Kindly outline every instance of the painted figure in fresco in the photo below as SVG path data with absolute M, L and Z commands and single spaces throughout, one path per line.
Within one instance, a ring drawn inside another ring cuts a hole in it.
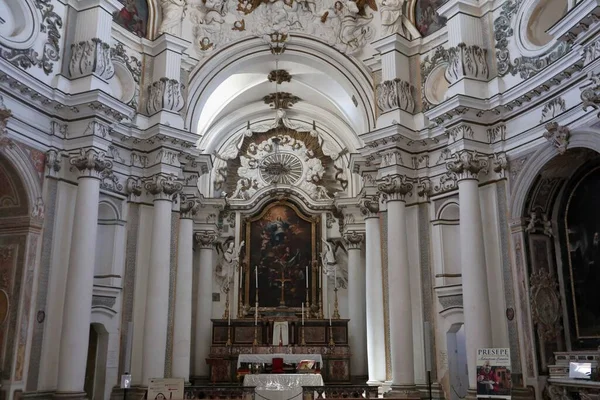
M 139 9 L 137 4 L 139 0 L 125 0 L 123 9 L 115 13 L 114 18 L 115 22 L 141 37 L 146 37 L 146 16 L 143 15 Z
M 416 11 L 416 18 L 417 28 L 423 37 L 424 37 L 444 27 L 447 20 L 438 14 L 436 10 L 444 1 L 432 0 L 421 0 L 417 2 Z

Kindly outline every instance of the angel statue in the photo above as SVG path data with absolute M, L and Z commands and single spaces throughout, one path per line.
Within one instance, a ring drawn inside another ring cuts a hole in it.
M 337 241 L 334 243 L 324 240 L 326 248 L 321 254 L 321 258 L 323 267 L 323 273 L 332 280 L 336 279 L 335 286 L 339 288 L 346 288 L 348 278 L 347 275 L 347 271 L 343 266 L 347 264 L 347 256 L 346 251 L 342 243 Z M 339 248 L 342 248 L 342 252 L 340 252 L 340 257 L 342 257 L 342 263 L 340 264 L 336 255 Z
M 235 271 L 239 266 L 240 255 L 245 244 L 243 240 L 236 248 L 234 241 L 230 240 L 225 250 L 219 245 L 217 245 L 217 251 L 221 253 L 220 261 L 216 268 L 216 275 L 217 281 L 221 287 L 222 291 L 226 292 L 229 290 L 229 286 L 233 278 Z

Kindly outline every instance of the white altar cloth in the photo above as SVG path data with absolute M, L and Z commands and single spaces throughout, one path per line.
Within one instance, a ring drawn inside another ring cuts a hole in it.
M 254 386 L 257 396 L 257 400 L 302 400 L 302 386 L 323 386 L 323 380 L 321 374 L 250 374 L 244 376 L 243 386 Z
M 321 354 L 240 354 L 238 357 L 237 369 L 241 367 L 241 363 L 266 363 L 271 364 L 273 358 L 282 358 L 285 363 L 292 363 L 297 364 L 304 360 L 311 360 L 320 363 L 321 368 L 323 368 L 323 363 Z

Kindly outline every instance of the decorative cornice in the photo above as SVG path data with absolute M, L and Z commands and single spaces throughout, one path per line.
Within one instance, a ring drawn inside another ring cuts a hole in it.
M 141 196 L 142 192 L 142 183 L 140 179 L 135 177 L 128 177 L 125 184 L 125 193 L 126 193 L 131 196 Z
M 378 218 L 379 208 L 379 201 L 377 196 L 366 196 L 361 198 L 359 202 L 359 208 L 361 213 L 366 218 L 364 219 L 371 218 Z
M 447 128 L 446 133 L 450 139 L 454 142 L 461 139 L 467 138 L 474 139 L 474 132 L 470 125 L 466 124 L 461 124 L 448 129 Z
M 180 215 L 181 219 L 192 219 L 198 210 L 199 206 L 198 198 L 194 196 L 190 196 L 182 194 L 180 201 Z
M 147 89 L 147 96 L 146 110 L 149 115 L 152 115 L 163 110 L 178 112 L 183 109 L 185 102 L 183 95 L 183 93 L 185 86 L 174 79 L 163 77 L 149 85 Z
M 562 126 L 555 122 L 550 122 L 545 125 L 546 131 L 543 133 L 543 137 L 547 139 L 550 143 L 550 144 L 556 148 L 559 154 L 564 154 L 568 148 L 570 137 L 570 130 L 566 126 Z
M 276 82 L 277 84 L 281 84 L 284 82 L 291 82 L 292 76 L 287 70 L 279 69 L 274 70 L 270 71 L 267 77 L 270 83 L 271 82 Z
M 69 65 L 69 73 L 72 78 L 77 78 L 93 74 L 105 80 L 111 79 L 115 72 L 111 56 L 110 45 L 97 38 L 92 39 L 75 43 L 71 45 L 71 59 Z
M 105 159 L 105 153 L 92 149 L 85 150 L 82 148 L 78 154 L 70 156 L 69 163 L 79 171 L 80 177 L 91 177 L 99 179 L 103 179 L 105 175 L 103 175 L 106 170 L 112 170 L 113 165 L 112 162 Z
M 458 181 L 468 179 L 478 179 L 479 172 L 487 173 L 488 165 L 487 157 L 475 151 L 465 150 L 461 150 L 451 155 L 446 161 L 447 169 L 451 172 L 456 174 Z
M 290 93 L 286 92 L 278 92 L 276 93 L 271 93 L 263 97 L 264 104 L 268 104 L 272 107 L 276 109 L 288 109 L 302 99 Z
M 14 145 L 11 139 L 8 138 L 8 132 L 7 128 L 8 120 L 12 115 L 12 111 L 7 108 L 4 103 L 4 100 L 2 96 L 0 96 L 0 148 L 5 147 L 11 147 Z
M 364 233 L 353 231 L 348 231 L 344 236 L 344 238 L 349 249 L 360 249 L 363 241 L 364 241 L 365 237 Z
M 405 201 L 406 196 L 412 195 L 413 186 L 411 178 L 408 178 L 403 175 L 397 174 L 383 177 L 379 182 L 378 186 L 378 190 L 384 194 L 383 197 L 385 201 Z
M 46 152 L 46 156 L 45 160 L 50 176 L 54 176 L 61 170 L 62 164 L 62 156 L 57 150 L 51 149 Z
M 449 63 L 446 73 L 446 77 L 451 84 L 463 78 L 473 79 L 486 81 L 489 76 L 489 69 L 487 61 L 487 50 L 475 45 L 468 45 L 461 43 L 457 46 L 448 49 Z
M 417 195 L 426 199 L 428 199 L 431 195 L 433 193 L 433 189 L 432 184 L 430 178 L 427 177 L 423 177 L 418 180 L 416 187 L 417 185 Z
M 183 183 L 175 181 L 176 177 L 172 175 L 157 174 L 144 182 L 144 189 L 156 198 L 154 200 L 165 200 L 172 201 L 175 197 L 183 188 Z
M 194 240 L 197 245 L 202 249 L 212 249 L 217 242 L 218 236 L 217 232 L 213 231 L 199 231 L 194 233 Z
M 600 73 L 595 74 L 591 71 L 588 75 L 588 79 L 590 82 L 579 88 L 584 90 L 581 91 L 580 97 L 582 101 L 583 110 L 587 111 L 588 107 L 591 107 L 598 111 L 600 108 Z M 597 115 L 600 117 L 600 110 Z
M 415 109 L 415 88 L 408 82 L 398 79 L 382 81 L 376 88 L 377 96 L 377 102 L 379 109 L 383 112 L 398 108 L 407 112 L 413 113 Z

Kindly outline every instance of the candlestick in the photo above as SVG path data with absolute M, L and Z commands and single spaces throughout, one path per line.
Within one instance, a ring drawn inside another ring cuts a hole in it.
M 258 317 L 258 302 L 256 302 L 255 305 L 255 326 L 257 325 Z
M 337 265 L 334 270 L 334 288 L 337 288 Z
M 257 327 L 255 324 L 254 331 L 254 335 L 253 346 L 257 346 L 258 345 L 257 334 Z
M 257 290 L 259 286 L 258 283 L 258 268 L 259 267 L 255 266 L 255 278 L 256 288 Z
M 322 287 L 322 266 L 319 266 L 319 272 L 318 270 L 319 276 L 319 289 L 323 288 Z
M 232 327 L 228 326 L 228 337 L 227 339 L 226 346 L 232 346 L 231 337 L 231 328 Z
M 302 324 L 304 327 L 304 301 L 302 304 Z
M 330 327 L 332 325 L 331 310 L 330 303 L 328 300 L 328 309 L 329 323 Z
M 336 319 L 340 319 L 340 317 L 338 305 L 338 287 L 334 288 L 334 309 L 333 318 Z
M 225 319 L 226 317 L 229 321 L 230 316 L 229 307 L 229 287 L 225 288 L 226 299 L 225 308 L 222 318 Z
M 335 341 L 334 343 L 332 327 L 330 324 L 329 331 L 329 346 L 335 346 Z
M 306 283 L 306 289 L 310 288 L 309 287 L 309 269 L 307 265 L 306 268 L 306 277 L 305 275 Z
M 305 346 L 306 345 L 304 333 L 304 326 L 302 326 L 301 329 L 301 346 Z

